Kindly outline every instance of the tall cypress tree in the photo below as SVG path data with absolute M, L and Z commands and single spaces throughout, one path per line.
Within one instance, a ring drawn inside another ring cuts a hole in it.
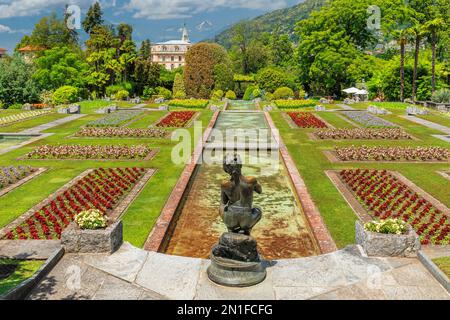
M 82 24 L 84 29 L 86 33 L 91 34 L 91 33 L 94 28 L 103 24 L 103 14 L 99 2 L 95 2 L 89 9 L 86 17 Z

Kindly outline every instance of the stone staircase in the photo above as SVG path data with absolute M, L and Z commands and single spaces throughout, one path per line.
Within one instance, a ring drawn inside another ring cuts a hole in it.
M 358 246 L 352 246 L 326 255 L 294 259 L 290 259 L 267 262 L 268 275 L 264 282 L 256 286 L 248 288 L 228 288 L 215 285 L 207 278 L 206 271 L 210 260 L 173 256 L 141 250 L 126 243 L 113 255 L 65 255 L 61 261 L 52 271 L 31 293 L 29 299 L 201 299 L 259 299 L 263 300 L 276 299 L 449 299 L 450 295 L 422 265 L 418 259 L 388 258 L 366 258 Z

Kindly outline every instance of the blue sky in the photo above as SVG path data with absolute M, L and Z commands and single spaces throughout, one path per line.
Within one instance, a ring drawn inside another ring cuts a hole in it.
M 185 22 L 190 30 L 191 41 L 198 41 L 212 37 L 228 26 L 240 20 L 255 17 L 261 14 L 280 8 L 291 6 L 301 2 L 301 0 L 100 0 L 107 22 L 113 24 L 125 22 L 134 26 L 134 40 L 139 41 L 149 38 L 154 42 L 172 39 L 177 39 L 181 37 L 179 29 Z M 80 6 L 83 19 L 88 8 L 95 1 L 91 0 L 0 0 L 0 47 L 7 48 L 10 53 L 23 35 L 31 33 L 34 25 L 40 18 L 54 11 L 62 16 L 66 4 L 74 4 Z M 80 31 L 81 39 L 85 38 L 84 32 Z

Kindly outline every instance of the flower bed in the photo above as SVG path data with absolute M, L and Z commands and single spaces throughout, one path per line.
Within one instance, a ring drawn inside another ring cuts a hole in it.
M 164 130 L 160 129 L 153 128 L 149 129 L 142 129 L 122 127 L 85 127 L 76 133 L 76 136 L 81 137 L 120 137 L 125 138 L 129 137 L 136 138 L 161 138 L 166 137 L 168 132 Z
M 16 167 L 14 166 L 10 166 L 8 167 L 0 167 L 0 191 L 5 188 L 12 184 L 13 184 L 23 179 L 38 170 L 36 168 L 32 168 L 28 166 L 20 166 Z
M 92 127 L 117 127 L 124 123 L 125 122 L 129 121 L 143 113 L 143 111 L 139 111 L 123 110 L 125 111 L 120 111 L 112 113 L 101 119 L 94 121 L 90 122 L 85 126 Z
M 450 244 L 450 218 L 434 206 L 428 201 L 413 191 L 405 184 L 390 173 L 384 170 L 358 170 L 343 170 L 339 172 L 340 178 L 353 193 L 358 200 L 365 208 L 371 216 L 381 219 L 400 219 L 411 225 L 420 237 L 421 243 L 425 245 L 429 244 L 446 245 Z
M 318 104 L 316 102 L 308 100 L 276 100 L 274 102 L 277 107 L 281 109 L 294 109 L 301 108 L 314 107 Z
M 25 240 L 29 239 L 40 240 L 48 239 L 49 240 L 61 238 L 62 231 L 74 220 L 76 215 L 84 210 L 97 209 L 106 214 L 110 213 L 131 190 L 135 186 L 145 173 L 145 169 L 141 168 L 129 168 L 105 169 L 101 168 L 95 170 L 80 180 L 67 190 L 56 195 L 54 199 L 36 211 L 33 215 L 18 226 L 6 233 L 2 240 Z
M 305 112 L 288 112 L 288 114 L 293 121 L 298 127 L 305 128 L 327 128 L 327 126 L 323 121 L 319 119 L 311 113 Z
M 15 122 L 27 120 L 35 117 L 51 113 L 53 111 L 49 110 L 37 110 L 33 111 L 27 111 L 11 115 L 10 116 L 0 117 L 0 126 L 3 125 L 7 125 Z
M 209 101 L 204 99 L 195 99 L 185 100 L 179 99 L 175 99 L 169 102 L 169 106 L 179 107 L 186 108 L 198 108 L 203 109 L 207 107 L 209 103 Z
M 342 161 L 448 161 L 450 157 L 450 151 L 447 149 L 439 147 L 370 147 L 364 146 L 358 147 L 352 146 L 350 147 L 335 148 L 335 152 L 338 159 Z
M 156 126 L 159 127 L 174 127 L 179 128 L 184 127 L 189 123 L 196 113 L 197 112 L 191 111 L 175 111 L 171 112 L 160 121 Z
M 342 113 L 343 114 L 353 121 L 364 126 L 371 127 L 396 127 L 396 125 L 390 122 L 373 115 L 367 112 L 363 111 L 341 111 Z
M 98 160 L 103 159 L 113 159 L 117 160 L 124 159 L 128 160 L 135 159 L 143 160 L 151 153 L 152 149 L 144 145 L 131 146 L 123 145 L 112 145 L 108 146 L 94 145 L 44 145 L 38 147 L 34 150 L 26 155 L 26 158 L 31 159 L 94 159 Z
M 346 139 L 364 139 L 369 140 L 384 139 L 395 140 L 408 139 L 412 139 L 412 137 L 402 129 L 396 128 L 368 129 L 370 128 L 357 128 L 353 129 L 325 129 L 314 132 L 314 135 L 321 139 L 345 140 Z

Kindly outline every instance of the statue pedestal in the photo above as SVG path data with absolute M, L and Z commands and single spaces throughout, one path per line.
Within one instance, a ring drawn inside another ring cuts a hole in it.
M 211 265 L 208 267 L 207 272 L 209 279 L 218 284 L 231 287 L 249 287 L 261 283 L 266 277 L 266 271 L 261 262 L 246 262 L 233 260 L 214 256 L 214 254 L 211 254 Z

